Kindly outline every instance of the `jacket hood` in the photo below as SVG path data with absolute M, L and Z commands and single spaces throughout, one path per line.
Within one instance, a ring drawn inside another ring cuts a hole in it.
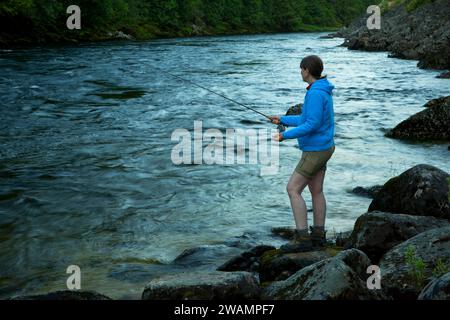
M 317 80 L 311 85 L 310 90 L 319 90 L 324 91 L 331 95 L 332 95 L 332 92 L 335 87 L 334 86 L 331 82 L 330 83 L 326 77 Z

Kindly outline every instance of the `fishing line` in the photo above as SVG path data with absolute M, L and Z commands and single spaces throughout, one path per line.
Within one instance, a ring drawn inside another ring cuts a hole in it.
M 263 116 L 269 119 L 270 121 L 270 117 L 259 111 L 245 105 L 220 93 L 214 91 L 190 80 L 181 77 L 176 75 L 169 72 L 153 66 L 150 67 L 152 68 L 159 71 L 164 74 L 167 74 L 175 78 L 189 83 L 200 88 L 217 95 L 234 103 L 246 108 Z

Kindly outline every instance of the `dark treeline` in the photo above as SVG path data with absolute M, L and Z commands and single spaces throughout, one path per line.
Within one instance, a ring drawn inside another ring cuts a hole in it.
M 156 37 L 248 33 L 308 31 L 331 30 L 349 24 L 352 19 L 364 13 L 367 6 L 371 4 L 371 0 L 75 0 L 0 0 L 0 42 L 28 39 L 33 42 L 40 41 L 63 40 L 69 38 L 99 40 L 105 37 L 108 31 L 120 30 L 139 39 Z M 81 17 L 82 29 L 69 31 L 66 27 L 67 14 L 65 9 L 73 3 L 81 7 Z

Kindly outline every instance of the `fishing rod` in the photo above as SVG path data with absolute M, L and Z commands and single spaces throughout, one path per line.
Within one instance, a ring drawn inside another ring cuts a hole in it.
M 220 93 L 214 91 L 192 81 L 173 74 L 169 72 L 152 66 L 152 68 L 153 68 L 160 71 L 161 72 L 169 75 L 180 80 L 187 82 L 195 86 L 199 87 L 203 89 L 219 96 L 241 106 L 246 108 L 259 114 L 271 120 L 271 118 L 263 113 L 245 105 Z
M 239 102 L 220 93 L 214 91 L 199 84 L 187 79 L 181 77 L 176 75 L 169 72 L 153 66 L 150 67 L 152 68 L 161 72 L 161 73 L 169 75 L 173 77 L 182 81 L 186 82 L 203 89 L 207 91 L 217 95 L 225 99 L 243 107 L 248 109 L 261 115 L 268 119 L 272 122 L 272 121 L 271 117 L 255 109 L 245 105 L 244 104 Z M 285 126 L 280 123 L 279 125 L 278 123 L 278 128 L 279 132 L 281 132 L 285 131 Z

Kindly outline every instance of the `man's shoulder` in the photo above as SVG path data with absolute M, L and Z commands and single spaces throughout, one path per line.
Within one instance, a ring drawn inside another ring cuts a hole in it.
M 322 101 L 326 101 L 327 99 L 326 95 L 328 95 L 323 90 L 319 90 L 315 89 L 317 90 L 312 90 L 308 91 L 308 92 L 305 98 L 305 102 L 306 102 L 312 98 L 315 99 L 313 100 L 319 99 Z

